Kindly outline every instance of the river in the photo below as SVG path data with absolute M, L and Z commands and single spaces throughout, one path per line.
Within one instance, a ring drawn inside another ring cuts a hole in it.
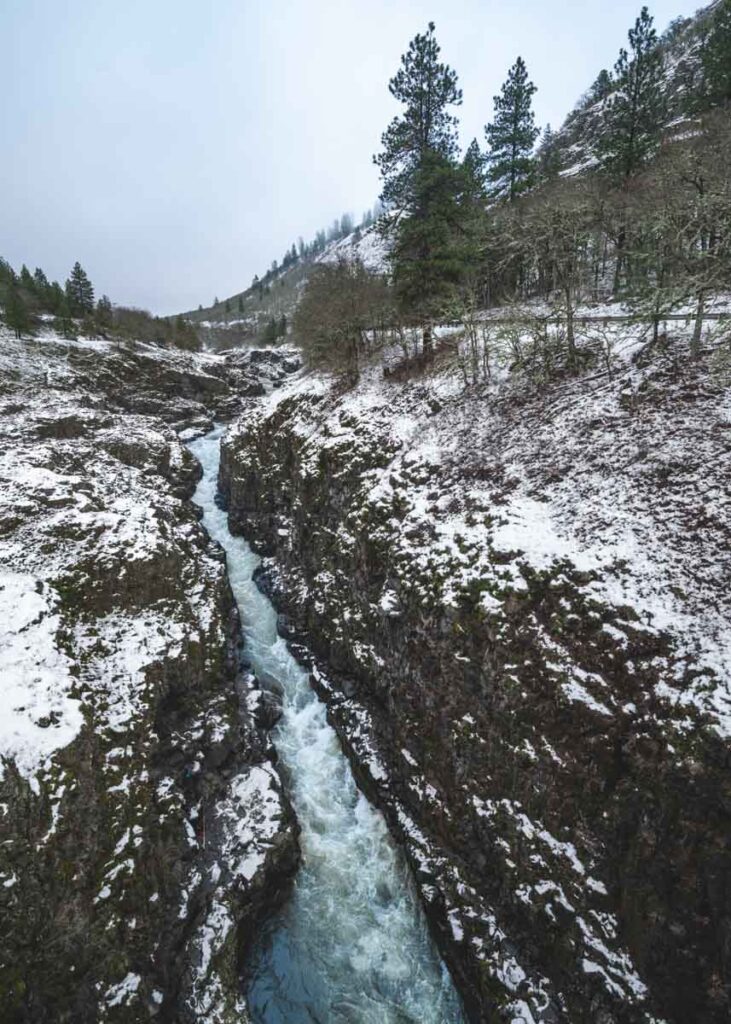
M 226 551 L 230 582 L 240 612 L 247 655 L 258 677 L 282 690 L 284 711 L 272 735 L 301 830 L 302 861 L 291 897 L 260 936 L 251 957 L 247 995 L 252 1021 L 261 1024 L 458 1024 L 464 1020 L 456 991 L 433 943 L 404 858 L 391 839 L 383 818 L 358 790 L 335 733 L 326 720 L 325 707 L 310 688 L 308 672 L 297 663 L 276 631 L 276 611 L 251 578 L 260 561 L 243 538 L 230 535 L 226 513 L 215 504 L 222 429 L 217 429 L 188 445 L 204 469 L 193 500 L 201 507 L 206 530 Z

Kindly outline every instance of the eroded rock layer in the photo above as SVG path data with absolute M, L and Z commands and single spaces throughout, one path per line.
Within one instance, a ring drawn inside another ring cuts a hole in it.
M 470 392 L 447 361 L 417 380 L 384 379 L 375 367 L 350 391 L 324 376 L 306 376 L 247 410 L 223 445 L 222 476 L 232 525 L 267 555 L 262 580 L 283 611 L 282 631 L 319 655 L 313 676 L 363 785 L 380 803 L 405 847 L 446 958 L 475 1021 L 673 1022 L 728 1020 L 731 975 L 729 722 L 730 413 L 725 365 L 715 352 L 693 368 L 681 343 L 648 361 L 630 335 L 618 339 L 615 365 L 532 392 L 526 381 L 507 378 Z
M 22 343 L 3 333 L 0 351 L 0 479 L 0 1003 L 3 1022 L 176 1021 L 240 1022 L 247 1018 L 239 987 L 239 959 L 262 914 L 283 896 L 298 860 L 296 825 L 268 753 L 268 740 L 253 718 L 257 682 L 239 668 L 239 626 L 221 550 L 210 542 L 190 501 L 200 469 L 171 425 L 192 433 L 238 407 L 243 393 L 264 390 L 282 373 L 279 364 L 260 374 L 249 360 L 183 355 L 144 345 L 119 347 L 104 341 L 64 342 L 50 335 Z

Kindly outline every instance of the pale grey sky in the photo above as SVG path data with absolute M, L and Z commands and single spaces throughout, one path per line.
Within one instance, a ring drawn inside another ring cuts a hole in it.
M 76 258 L 87 268 L 98 293 L 161 313 L 177 312 L 242 289 L 301 235 L 307 239 L 346 210 L 358 217 L 378 196 L 378 173 L 370 160 L 396 107 L 386 88 L 410 39 L 434 19 L 444 59 L 458 72 L 465 99 L 460 114 L 465 144 L 475 135 L 484 143 L 483 126 L 492 115 L 492 98 L 518 54 L 523 56 L 538 90 L 534 102 L 538 124 L 558 125 L 602 67 L 611 67 L 642 4 L 637 0 L 524 0 L 519 4 L 482 0 L 75 0 L 0 0 L 0 139 L 0 254 L 15 264 L 41 265 L 51 277 L 64 279 Z M 651 6 L 659 32 L 677 15 L 692 13 L 695 5 L 682 0 L 663 0 Z

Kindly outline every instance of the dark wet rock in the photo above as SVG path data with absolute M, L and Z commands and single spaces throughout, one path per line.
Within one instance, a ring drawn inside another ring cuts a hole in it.
M 295 623 L 291 621 L 289 617 L 285 614 L 280 613 L 277 617 L 277 631 L 280 636 L 287 640 L 296 640 L 299 634 Z
M 380 805 L 409 858 L 433 929 L 474 1021 L 576 1021 L 609 1024 L 649 1024 L 650 1020 L 724 1022 L 728 1019 L 731 917 L 723 894 L 731 883 L 729 748 L 718 717 L 724 679 L 706 667 L 696 645 L 714 638 L 712 620 L 705 635 L 695 625 L 728 605 L 729 504 L 724 483 L 724 385 L 713 365 L 679 376 L 652 362 L 640 381 L 633 365 L 602 381 L 577 379 L 534 396 L 514 388 L 461 399 L 434 397 L 431 386 L 365 380 L 355 393 L 340 394 L 317 379 L 288 387 L 265 410 L 248 412 L 222 447 L 221 485 L 229 497 L 229 522 L 266 557 L 256 580 L 318 657 L 312 677 L 363 788 Z M 657 629 L 642 600 L 657 590 L 668 608 L 659 570 L 675 572 L 672 595 L 687 608 L 682 629 Z M 636 558 L 611 561 L 613 530 L 618 520 L 634 529 Z M 582 548 L 604 542 L 611 555 L 582 565 Z M 512 533 L 496 533 L 515 507 Z M 561 530 L 573 537 L 573 550 L 560 548 Z M 523 550 L 531 541 L 559 557 Z M 705 491 L 719 501 L 710 517 Z M 704 391 L 695 387 L 696 373 L 705 374 Z M 521 526 L 532 515 L 533 533 Z
M 298 857 L 297 826 L 273 765 L 264 726 L 274 721 L 274 707 L 259 721 L 237 692 L 239 624 L 220 547 L 210 542 L 190 501 L 201 468 L 171 428 L 206 429 L 231 390 L 225 378 L 211 375 L 221 362 L 142 347 L 16 341 L 2 333 L 0 393 L 14 398 L 3 406 L 0 513 L 0 623 L 4 647 L 3 689 L 10 696 L 0 761 L 0 1003 L 2 1024 L 90 1024 L 147 1020 L 240 1022 L 238 960 L 265 915 L 286 894 Z
M 252 704 L 254 719 L 259 728 L 268 731 L 272 729 L 280 719 L 283 712 L 281 696 L 270 690 L 261 689 L 253 694 Z

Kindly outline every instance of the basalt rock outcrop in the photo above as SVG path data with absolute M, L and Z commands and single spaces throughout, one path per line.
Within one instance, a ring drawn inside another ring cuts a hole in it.
M 313 678 L 363 786 L 383 808 L 410 861 L 434 930 L 473 1020 L 627 1024 L 727 1020 L 730 1010 L 731 786 L 729 782 L 729 565 L 731 504 L 727 486 L 731 449 L 725 364 L 711 352 L 699 367 L 689 364 L 683 339 L 640 365 L 630 336 L 611 373 L 597 368 L 538 390 L 514 377 L 468 392 L 447 361 L 416 380 L 385 381 L 376 367 L 351 392 L 321 374 L 304 377 L 246 411 L 223 443 L 221 477 L 231 524 L 265 555 L 262 580 L 285 616 L 282 633 L 316 653 Z
M 208 428 L 214 418 L 240 407 L 242 383 L 257 378 L 246 361 L 229 375 L 225 360 L 92 340 L 65 342 L 50 335 L 21 343 L 3 333 L 0 357 L 0 567 L 0 1016 L 4 1022 L 217 1022 L 246 1020 L 238 964 L 262 917 L 283 897 L 298 861 L 297 828 L 255 713 L 261 700 L 257 683 L 241 666 L 238 620 L 221 551 L 208 538 L 190 501 L 200 469 L 171 426 L 194 433 Z

